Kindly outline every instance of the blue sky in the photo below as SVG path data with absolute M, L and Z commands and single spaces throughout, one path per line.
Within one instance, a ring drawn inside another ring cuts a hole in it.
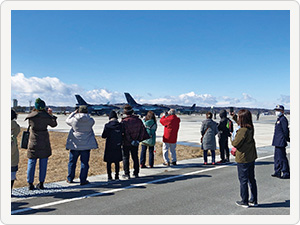
M 190 11 L 46 11 L 19 11 L 12 11 L 11 44 L 12 98 L 17 98 L 21 105 L 28 105 L 28 101 L 41 96 L 47 104 L 62 105 L 75 105 L 75 93 L 81 94 L 89 103 L 114 103 L 125 102 L 124 92 L 129 92 L 141 103 L 154 103 L 191 105 L 195 103 L 200 106 L 233 106 L 273 108 L 275 104 L 284 104 L 288 109 L 290 102 L 290 19 L 289 11 L 272 10 L 244 11 L 202 11 L 198 10 Z

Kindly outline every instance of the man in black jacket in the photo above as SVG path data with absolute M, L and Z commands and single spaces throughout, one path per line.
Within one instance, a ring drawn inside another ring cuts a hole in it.
M 289 167 L 288 160 L 286 156 L 286 150 L 287 142 L 291 141 L 290 140 L 289 135 L 288 119 L 284 116 L 284 106 L 280 105 L 277 105 L 275 109 L 274 108 L 277 118 L 277 120 L 275 124 L 275 127 L 273 139 L 272 146 L 275 146 L 274 159 L 274 169 L 275 173 L 271 175 L 274 177 L 285 179 L 289 179 L 290 177 L 290 172 Z M 281 175 L 282 172 L 282 177 Z
M 221 110 L 219 115 L 221 119 L 219 124 L 218 125 L 218 131 L 219 144 L 221 160 L 216 163 L 225 163 L 230 161 L 229 158 L 229 152 L 228 141 L 228 137 L 230 137 L 232 132 L 233 132 L 233 125 L 232 121 L 228 118 L 227 117 L 227 111 L 225 110 Z M 225 159 L 225 155 L 226 153 L 226 157 Z

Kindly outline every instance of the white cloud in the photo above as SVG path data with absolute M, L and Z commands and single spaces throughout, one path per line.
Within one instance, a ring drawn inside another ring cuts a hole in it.
M 103 89 L 85 90 L 74 84 L 66 84 L 55 77 L 45 77 L 41 78 L 35 77 L 26 77 L 21 72 L 11 77 L 11 83 L 12 99 L 16 98 L 21 106 L 28 106 L 30 99 L 33 105 L 35 99 L 39 97 L 45 101 L 47 105 L 66 106 L 74 106 L 76 103 L 75 94 L 80 94 L 88 103 L 95 104 L 104 104 L 108 102 L 111 104 L 121 103 L 125 103 L 126 101 L 124 93 Z M 273 102 L 263 102 L 255 100 L 250 94 L 242 93 L 240 97 L 235 98 L 224 96 L 216 97 L 210 94 L 198 94 L 194 92 L 189 92 L 175 96 L 168 96 L 152 99 L 147 99 L 153 97 L 148 92 L 145 97 L 141 96 L 133 96 L 138 103 L 142 104 L 146 103 L 153 104 L 165 104 L 170 105 L 175 104 L 189 106 L 195 103 L 198 106 L 210 107 L 211 106 L 226 107 L 233 106 L 237 107 L 264 108 L 272 108 L 277 104 L 283 104 L 286 108 L 290 108 L 290 96 L 285 95 L 281 95 L 278 99 Z

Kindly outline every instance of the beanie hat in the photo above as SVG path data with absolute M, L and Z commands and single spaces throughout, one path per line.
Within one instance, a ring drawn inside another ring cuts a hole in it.
M 39 98 L 37 98 L 35 102 L 35 108 L 38 110 L 44 110 L 46 106 L 45 102 Z
M 115 118 L 118 119 L 117 114 L 116 112 L 112 110 L 109 115 L 109 119 Z
M 81 113 L 88 113 L 88 109 L 86 105 L 82 105 L 80 106 L 79 107 L 78 112 Z
M 124 107 L 124 112 L 126 115 L 130 115 L 134 112 L 133 111 L 132 107 L 128 104 L 127 103 Z
M 220 118 L 226 118 L 227 116 L 227 111 L 223 109 L 222 109 L 219 114 L 220 116 Z

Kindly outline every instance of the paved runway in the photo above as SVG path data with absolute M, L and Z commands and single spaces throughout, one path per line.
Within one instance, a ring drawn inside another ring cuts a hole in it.
M 237 171 L 235 163 L 220 165 L 212 165 L 204 166 L 202 158 L 180 161 L 178 166 L 166 167 L 158 165 L 154 168 L 141 169 L 140 178 L 107 183 L 107 178 L 105 174 L 92 177 L 88 177 L 92 184 L 80 187 L 78 179 L 75 184 L 68 184 L 64 181 L 45 185 L 48 190 L 42 191 L 37 190 L 29 192 L 26 188 L 14 189 L 11 208 L 12 215 L 286 215 L 290 215 L 290 180 L 281 180 L 270 176 L 273 171 L 273 147 L 270 146 L 276 117 L 266 116 L 255 122 L 255 136 L 259 158 L 256 163 L 256 177 L 258 186 L 259 206 L 246 209 L 236 206 L 235 201 L 240 200 L 239 193 L 239 185 L 237 177 Z M 190 144 L 197 143 L 201 121 L 205 118 L 198 116 L 180 116 L 182 120 L 179 141 Z M 102 131 L 103 125 L 106 121 L 106 117 L 95 117 L 96 123 L 95 130 L 99 135 Z M 59 116 L 59 126 L 57 130 L 68 130 L 64 124 L 65 117 Z M 76 223 L 80 222 L 80 217 L 70 217 L 69 223 Z M 281 221 L 279 217 L 270 217 L 269 223 Z M 175 223 L 178 220 L 170 218 L 164 222 Z M 116 223 L 123 223 L 120 219 L 114 217 Z M 162 130 L 162 126 L 159 126 L 158 135 Z M 220 223 L 230 222 L 227 218 Z M 217 223 L 219 218 L 213 217 Z M 231 162 L 235 162 L 232 155 Z M 142 223 L 150 221 L 139 221 Z

